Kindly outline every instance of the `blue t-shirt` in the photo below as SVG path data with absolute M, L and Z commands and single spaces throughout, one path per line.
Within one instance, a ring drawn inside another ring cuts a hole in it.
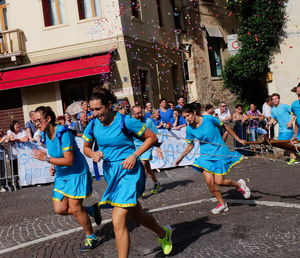
M 197 128 L 188 125 L 186 131 L 186 143 L 192 143 L 196 139 L 200 141 L 200 159 L 211 160 L 223 160 L 233 155 L 229 150 L 226 145 L 226 144 L 222 139 L 221 135 L 218 128 L 224 124 L 217 118 L 213 116 L 207 115 L 202 117 L 202 124 Z
M 26 122 L 25 126 L 26 130 L 28 127 L 31 131 L 31 134 L 33 138 L 34 134 L 36 131 L 37 130 L 34 123 L 30 120 L 27 122 Z
M 147 118 L 151 118 L 152 114 L 152 112 L 146 112 L 144 117 Z
M 300 136 L 300 100 L 297 100 L 293 102 L 291 106 L 291 110 L 292 112 L 296 117 L 296 121 L 299 127 L 298 132 L 298 139 Z
M 160 113 L 161 120 L 165 123 L 170 123 L 170 119 L 173 118 L 173 111 L 172 109 L 168 109 L 165 111 L 161 111 L 163 110 L 159 109 Z
M 62 134 L 60 141 L 56 134 L 53 140 L 51 140 L 46 133 L 46 146 L 50 157 L 59 158 L 64 158 L 63 153 L 67 151 L 73 151 L 74 156 L 73 165 L 71 166 L 55 166 L 57 176 L 70 176 L 76 174 L 80 174 L 89 172 L 89 168 L 85 158 L 79 149 L 75 140 L 75 137 L 71 131 L 67 131 Z M 63 126 L 57 124 L 56 129 L 58 132 Z
M 158 131 L 155 125 L 152 120 L 153 119 L 151 119 L 144 117 L 143 123 L 147 126 L 145 127 L 149 129 L 152 131 L 156 134 L 158 134 Z M 134 138 L 134 143 L 136 147 L 137 150 L 143 143 L 144 142 L 138 139 L 139 138 Z M 152 149 L 151 147 L 150 149 Z
M 178 126 L 182 125 L 187 124 L 187 123 L 183 116 L 180 115 L 178 119 L 177 126 Z M 173 125 L 175 121 L 174 117 L 173 119 L 172 117 L 170 120 L 171 125 Z
M 289 105 L 285 104 L 278 104 L 280 105 L 276 107 L 272 107 L 271 113 L 271 117 L 277 120 L 279 127 L 279 133 L 291 133 L 293 130 L 293 128 L 287 128 L 287 123 L 290 122 L 291 118 L 291 108 Z
M 110 162 L 125 160 L 129 156 L 133 154 L 136 149 L 134 144 L 133 137 L 129 137 L 125 135 L 121 127 L 122 123 L 122 115 L 117 112 L 113 122 L 109 126 L 105 126 L 97 119 L 95 120 L 93 130 L 93 136 L 91 133 L 91 129 L 92 123 L 89 123 L 85 129 L 82 138 L 87 142 L 93 142 L 94 138 L 96 139 L 100 151 L 104 153 L 103 161 L 112 161 Z M 124 121 L 127 129 L 131 132 L 139 136 L 143 135 L 146 129 L 146 125 L 140 122 L 140 121 L 129 116 L 126 116 Z
M 151 119 L 155 126 L 159 126 L 162 120 L 161 119 L 157 120 L 156 120 L 152 118 Z M 158 127 L 161 128 L 163 128 L 163 126 Z

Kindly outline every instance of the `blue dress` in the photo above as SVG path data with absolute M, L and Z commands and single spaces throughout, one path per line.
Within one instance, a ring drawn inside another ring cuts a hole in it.
M 103 165 L 103 169 L 104 177 L 107 183 L 107 187 L 99 203 L 103 208 L 118 207 L 132 207 L 137 205 L 138 199 L 144 191 L 145 187 L 145 178 L 143 166 L 138 159 L 135 166 L 132 170 L 123 169 L 123 165 L 121 164 L 126 158 L 134 153 L 136 149 L 134 143 L 133 137 L 124 134 L 122 127 L 122 114 L 116 113 L 114 120 L 109 126 L 105 126 L 97 119 L 96 119 L 92 130 L 90 123 L 86 128 L 82 137 L 87 142 L 93 142 L 94 138 L 96 140 L 100 151 L 104 152 Z M 127 129 L 131 132 L 139 136 L 143 135 L 146 129 L 146 125 L 140 122 L 139 120 L 126 116 L 124 121 Z
M 235 151 L 232 152 L 228 149 L 219 132 L 219 126 L 222 126 L 223 124 L 218 118 L 209 115 L 205 116 L 202 116 L 202 124 L 197 128 L 188 125 L 186 131 L 186 142 L 191 143 L 195 140 L 200 140 L 200 156 L 196 158 L 193 164 L 193 168 L 200 172 L 206 171 L 212 174 L 221 175 L 226 175 L 234 165 L 238 164 L 242 160 L 243 156 L 239 153 Z
M 57 158 L 63 158 L 63 153 L 67 151 L 73 151 L 74 156 L 73 165 L 71 166 L 55 166 L 56 173 L 53 190 L 52 197 L 53 200 L 60 201 L 65 197 L 76 199 L 83 199 L 88 197 L 92 192 L 92 177 L 87 163 L 85 158 L 78 148 L 74 135 L 69 131 L 63 133 L 61 139 L 58 139 L 57 134 L 52 141 L 47 134 L 45 135 L 46 139 L 46 146 L 48 150 L 50 157 Z M 57 124 L 56 131 L 58 131 L 62 126 Z
M 299 126 L 297 138 L 300 139 L 300 100 L 297 100 L 293 102 L 291 106 L 291 110 L 292 112 L 296 117 L 296 122 L 298 125 Z
M 279 140 L 290 140 L 293 136 L 293 127 L 289 128 L 286 126 L 287 124 L 291 119 L 291 115 L 292 113 L 291 108 L 289 105 L 285 104 L 280 104 L 276 107 L 272 107 L 271 114 L 271 116 L 272 118 L 277 120 L 279 127 L 278 141 Z
M 150 129 L 152 131 L 156 134 L 158 134 L 158 131 L 155 125 L 152 120 L 152 119 L 144 117 L 144 119 L 143 123 L 146 124 L 146 128 Z M 148 161 L 152 160 L 153 156 L 152 155 L 153 147 L 151 148 L 145 152 L 140 156 L 140 160 L 148 160 Z M 137 138 L 134 138 L 134 143 L 137 151 L 140 147 L 143 143 L 142 141 Z

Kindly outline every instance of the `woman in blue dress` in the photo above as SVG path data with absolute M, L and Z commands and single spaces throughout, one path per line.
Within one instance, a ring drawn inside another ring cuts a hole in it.
M 140 224 L 155 232 L 158 236 L 165 254 L 169 254 L 172 249 L 171 235 L 172 231 L 170 226 L 161 227 L 150 214 L 143 211 L 138 199 L 144 191 L 145 187 L 145 177 L 142 164 L 139 158 L 142 154 L 154 145 L 157 140 L 156 135 L 138 120 L 122 114 L 114 112 L 112 108 L 116 98 L 110 90 L 103 88 L 92 94 L 90 101 L 90 107 L 94 114 L 95 120 L 88 125 L 84 132 L 83 139 L 85 140 L 84 147 L 84 151 L 85 155 L 92 158 L 94 162 L 99 162 L 102 158 L 104 177 L 107 183 L 107 187 L 98 205 L 103 208 L 113 208 L 112 215 L 112 219 L 116 240 L 117 253 L 119 257 L 128 257 L 130 246 L 130 239 L 128 230 L 126 224 L 127 219 L 131 218 Z M 134 143 L 134 135 L 144 138 L 144 143 L 136 150 Z M 93 151 L 92 147 L 95 140 L 99 148 L 99 151 Z
M 77 146 L 73 133 L 65 127 L 59 125 L 55 125 L 56 116 L 50 107 L 40 106 L 35 111 L 35 124 L 40 131 L 43 132 L 43 136 L 49 155 L 44 151 L 36 149 L 32 151 L 33 158 L 50 163 L 50 173 L 53 177 L 55 173 L 55 178 L 52 195 L 54 212 L 61 215 L 74 215 L 78 222 L 82 227 L 86 235 L 84 244 L 79 251 L 87 251 L 94 248 L 100 244 L 99 240 L 93 232 L 91 221 L 88 214 L 94 217 L 97 224 L 101 224 L 101 216 L 98 209 L 97 204 L 90 207 L 83 207 L 83 200 L 92 194 L 92 178 L 85 158 Z
M 192 166 L 198 171 L 203 173 L 204 177 L 209 189 L 215 197 L 219 203 L 212 211 L 213 214 L 218 214 L 221 212 L 229 210 L 228 206 L 224 200 L 220 191 L 219 190 L 219 186 L 229 186 L 236 187 L 237 190 L 242 193 L 245 198 L 249 199 L 251 194 L 249 189 L 246 185 L 245 181 L 241 179 L 237 182 L 225 178 L 224 176 L 229 173 L 230 169 L 241 161 L 243 157 L 240 153 L 233 151 L 235 152 L 230 152 L 222 138 L 218 128 L 223 125 L 227 131 L 240 143 L 245 144 L 245 141 L 240 139 L 233 131 L 230 127 L 222 123 L 218 118 L 211 116 L 205 116 L 197 115 L 197 111 L 193 105 L 189 104 L 183 107 L 182 113 L 188 124 L 186 131 L 186 141 L 188 144 L 186 148 L 177 160 L 175 165 L 178 165 L 181 161 L 194 147 L 193 141 L 197 139 L 200 143 L 200 155 L 194 162 Z

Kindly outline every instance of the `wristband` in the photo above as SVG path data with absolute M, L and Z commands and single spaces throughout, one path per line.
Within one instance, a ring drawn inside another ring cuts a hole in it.
M 50 163 L 50 156 L 46 156 L 45 159 L 46 162 L 49 163 Z
M 133 153 L 132 155 L 136 158 L 140 157 L 136 154 L 134 153 Z

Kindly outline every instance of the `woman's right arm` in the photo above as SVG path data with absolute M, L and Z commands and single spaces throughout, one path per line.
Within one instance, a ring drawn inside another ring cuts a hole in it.
M 98 162 L 104 157 L 103 152 L 99 151 L 95 151 L 95 152 L 92 150 L 93 142 L 88 142 L 84 141 L 84 144 L 83 151 L 86 156 L 93 159 L 94 162 Z
M 193 149 L 194 145 L 194 143 L 189 143 L 186 147 L 185 149 L 181 154 L 178 159 L 177 159 L 175 164 L 176 164 L 177 167 L 179 164 L 186 155 Z

